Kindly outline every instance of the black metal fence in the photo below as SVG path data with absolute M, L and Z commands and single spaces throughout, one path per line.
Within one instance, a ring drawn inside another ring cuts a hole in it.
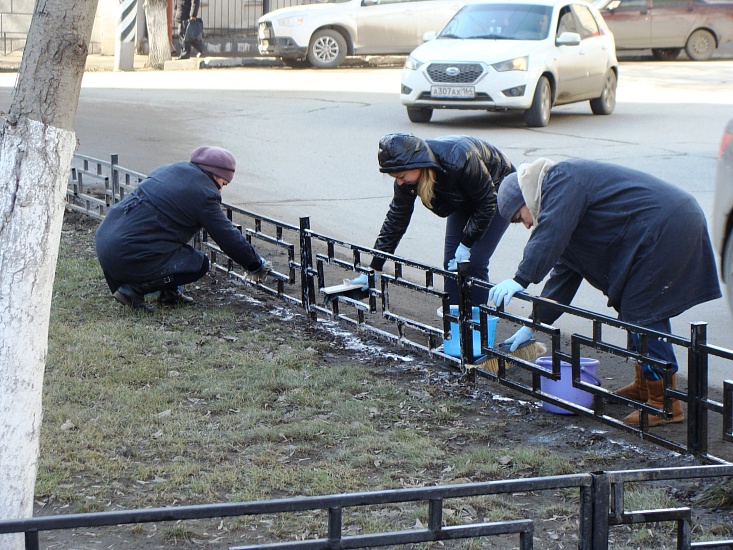
M 729 463 L 724 457 L 710 453 L 710 441 L 733 443 L 733 380 L 725 380 L 719 391 L 721 402 L 709 398 L 708 363 L 712 357 L 733 364 L 733 351 L 707 343 L 707 323 L 691 323 L 688 337 L 659 333 L 589 311 L 522 294 L 514 298 L 530 303 L 533 315 L 525 318 L 487 305 L 479 306 L 478 320 L 472 314 L 470 299 L 472 287 L 490 288 L 490 283 L 452 272 L 329 237 L 311 230 L 309 218 L 300 218 L 298 227 L 226 204 L 226 215 L 258 248 L 265 247 L 276 268 L 269 280 L 258 288 L 304 309 L 310 319 L 325 318 L 337 321 L 437 359 L 466 374 L 470 380 L 487 379 L 564 410 L 590 418 L 682 454 L 689 454 L 707 463 Z M 666 376 L 664 409 L 613 394 L 609 389 L 582 380 L 581 358 L 593 352 L 606 360 L 647 362 L 664 368 L 668 366 L 646 355 L 646 340 L 653 336 L 664 338 L 687 356 L 687 391 L 671 388 L 669 371 Z M 118 201 L 145 176 L 119 166 L 116 155 L 106 162 L 77 155 L 68 192 L 68 207 L 102 219 L 108 207 Z M 552 370 L 488 346 L 489 317 L 499 317 L 499 327 L 531 326 L 548 346 L 548 354 L 552 359 Z M 569 345 L 563 345 L 560 328 L 532 321 L 544 307 L 560 308 L 564 315 L 588 321 L 590 333 L 569 335 Z M 680 399 L 687 407 L 686 429 L 680 438 L 665 437 L 649 428 L 649 417 L 671 418 L 671 398 Z M 561 380 L 561 360 L 572 365 L 572 386 L 593 395 L 587 407 L 543 389 L 543 381 Z M 212 268 L 244 283 L 248 275 L 202 233 L 197 239 L 197 246 L 208 253 Z M 321 290 L 357 273 L 369 273 L 369 290 L 360 296 L 339 295 L 330 300 Z M 449 311 L 448 295 L 442 290 L 445 280 L 457 280 L 461 298 L 457 314 Z M 446 355 L 442 344 L 452 337 L 451 324 L 459 326 L 461 357 Z M 640 411 L 640 427 L 628 426 L 612 415 L 619 407 Z M 387 259 L 385 272 L 377 280 L 367 267 L 373 255 Z M 633 333 L 640 335 L 640 353 L 630 351 L 625 344 Z M 481 336 L 481 352 L 474 357 L 472 343 L 475 331 Z M 94 189 L 104 190 L 94 195 L 88 188 L 91 178 Z M 434 313 L 440 307 L 445 313 L 440 321 Z M 713 425 L 721 427 L 715 434 L 708 428 Z
M 697 480 L 733 477 L 733 464 L 709 451 L 710 441 L 733 443 L 733 381 L 724 381 L 722 403 L 708 398 L 708 361 L 711 356 L 733 362 L 733 351 L 706 343 L 706 323 L 692 323 L 689 338 L 654 332 L 587 311 L 528 296 L 517 296 L 529 302 L 535 315 L 543 307 L 561 307 L 565 315 L 579 317 L 590 322 L 590 335 L 571 334 L 569 350 L 563 347 L 560 329 L 483 305 L 477 321 L 471 314 L 470 298 L 472 286 L 490 286 L 485 282 L 399 257 L 340 241 L 310 230 L 308 217 L 295 226 L 224 204 L 227 215 L 256 246 L 266 248 L 275 265 L 271 282 L 257 287 L 305 310 L 309 319 L 323 317 L 336 320 L 427 355 L 464 373 L 469 380 L 485 379 L 684 454 L 696 456 L 704 466 L 606 472 L 306 498 L 45 517 L 0 522 L 0 533 L 25 533 L 27 549 L 39 548 L 39 531 L 234 516 L 295 513 L 306 510 L 324 510 L 328 516 L 321 537 L 296 542 L 266 543 L 235 548 L 363 548 L 489 536 L 515 537 L 514 547 L 531 549 L 535 518 L 445 526 L 443 501 L 485 495 L 564 490 L 577 491 L 578 548 L 598 550 L 609 548 L 609 533 L 615 526 L 645 523 L 674 522 L 677 548 L 733 549 L 733 539 L 691 543 L 692 509 L 688 508 L 633 510 L 625 509 L 625 484 L 651 483 L 668 480 Z M 614 395 L 608 390 L 581 380 L 581 357 L 589 351 L 632 360 L 655 361 L 646 355 L 646 339 L 651 336 L 661 336 L 688 353 L 688 390 L 674 390 L 665 383 L 665 410 Z M 68 188 L 67 207 L 99 219 L 145 176 L 119 166 L 116 155 L 107 162 L 76 155 Z M 343 509 L 371 505 L 386 506 L 400 502 L 427 503 L 427 528 L 344 537 L 342 530 Z M 531 326 L 549 342 L 552 370 L 504 353 L 489 346 L 488 321 L 490 316 L 512 325 Z M 368 291 L 362 296 L 339 296 L 327 300 L 320 290 L 342 277 L 368 271 L 366 259 L 376 255 L 386 259 L 388 268 L 378 280 L 370 273 Z M 649 430 L 648 416 L 670 417 L 670 398 L 678 398 L 687 405 L 686 429 L 681 440 L 666 438 Z M 592 394 L 592 403 L 586 407 L 543 390 L 542 381 L 561 379 L 561 360 L 572 364 L 572 385 Z M 196 243 L 209 254 L 213 268 L 243 282 L 247 274 L 202 233 Z M 445 313 L 438 323 L 425 314 L 438 304 L 448 313 L 449 303 L 440 283 L 456 278 L 462 298 L 457 314 Z M 612 417 L 608 409 L 617 404 L 641 411 L 641 425 L 635 429 Z M 447 355 L 442 346 L 451 336 L 450 323 L 458 324 L 461 357 Z M 641 334 L 641 353 L 632 352 L 617 343 L 619 334 Z M 473 356 L 473 331 L 480 331 L 481 353 Z M 714 417 L 722 428 L 717 434 L 708 433 Z
M 114 526 L 118 525 L 242 516 L 295 514 L 306 511 L 323 511 L 325 518 L 320 537 L 292 542 L 273 542 L 242 546 L 230 546 L 230 550 L 280 549 L 321 550 L 369 548 L 483 537 L 508 537 L 512 547 L 528 550 L 532 549 L 535 523 L 545 521 L 543 517 L 450 525 L 446 526 L 443 509 L 446 502 L 483 496 L 566 491 L 576 495 L 572 500 L 577 507 L 577 530 L 574 535 L 581 550 L 605 550 L 609 548 L 609 535 L 615 526 L 641 524 L 673 522 L 678 549 L 703 548 L 720 550 L 733 548 L 733 540 L 714 540 L 691 542 L 692 512 L 689 507 L 646 510 L 627 510 L 624 505 L 626 484 L 654 483 L 659 481 L 704 480 L 733 476 L 733 465 L 710 465 L 706 466 L 603 472 L 496 481 L 444 486 L 310 497 L 303 497 L 241 503 L 214 504 L 41 517 L 0 522 L 0 534 L 24 533 L 26 550 L 40 549 L 39 534 L 46 531 Z M 397 531 L 379 532 L 348 536 L 343 535 L 344 513 L 350 509 L 369 506 L 388 506 L 400 503 L 415 503 L 427 505 L 424 527 Z

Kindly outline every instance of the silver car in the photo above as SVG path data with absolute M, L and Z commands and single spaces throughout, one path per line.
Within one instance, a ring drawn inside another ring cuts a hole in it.
M 261 55 L 280 57 L 284 63 L 294 68 L 312 66 L 317 68 L 330 69 L 338 67 L 347 55 L 374 55 L 407 54 L 421 43 L 423 35 L 428 31 L 439 30 L 467 0 L 318 0 L 314 3 L 277 9 L 261 17 L 258 22 L 258 48 Z
M 731 311 L 733 312 L 733 118 L 728 123 L 721 140 L 716 172 L 716 185 L 713 212 L 713 236 L 715 245 L 721 257 L 721 277 L 726 286 L 726 294 Z

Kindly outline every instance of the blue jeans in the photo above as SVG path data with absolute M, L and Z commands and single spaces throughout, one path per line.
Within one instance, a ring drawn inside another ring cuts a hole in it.
M 509 226 L 509 222 L 503 219 L 497 210 L 494 217 L 482 238 L 475 242 L 471 248 L 470 265 L 470 276 L 482 280 L 489 281 L 489 261 L 503 235 Z M 463 231 L 471 214 L 461 211 L 457 211 L 447 217 L 446 225 L 443 266 L 446 270 L 448 262 L 454 258 L 456 250 L 463 236 Z M 473 287 L 472 292 L 472 305 L 485 305 L 488 301 L 489 289 Z M 458 290 L 456 282 L 452 279 L 447 279 L 445 283 L 445 290 L 449 295 L 451 304 L 458 304 Z
M 676 373 L 678 369 L 678 365 L 672 344 L 668 342 L 660 341 L 658 338 L 648 338 L 648 356 L 658 359 L 672 366 L 671 372 Z M 641 364 L 642 376 L 648 380 L 661 380 L 663 377 L 664 369 L 646 364 Z M 671 333 L 671 324 L 669 318 L 646 325 L 642 327 L 660 332 Z M 630 347 L 632 351 L 638 352 L 639 348 L 640 338 L 638 334 L 631 334 L 631 343 Z

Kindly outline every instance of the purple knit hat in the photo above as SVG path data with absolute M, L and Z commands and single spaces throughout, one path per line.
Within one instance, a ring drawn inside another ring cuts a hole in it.
M 229 182 L 233 179 L 236 167 L 236 160 L 231 152 L 223 148 L 212 146 L 200 146 L 191 153 L 190 162 L 197 164 L 206 171 L 222 178 Z

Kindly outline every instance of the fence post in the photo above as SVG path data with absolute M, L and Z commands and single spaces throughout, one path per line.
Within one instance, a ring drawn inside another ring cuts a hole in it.
M 137 9 L 137 5 L 136 0 L 120 0 L 119 13 L 119 20 L 116 30 L 114 68 L 115 71 L 130 71 L 134 69 L 134 61 Z
M 117 167 L 119 160 L 118 154 L 112 154 L 110 162 L 110 177 L 111 181 L 112 191 L 111 205 L 115 204 L 121 200 L 119 180 L 119 173 Z
M 312 244 L 312 240 L 309 233 L 310 227 L 309 217 L 300 217 L 300 256 L 301 278 L 301 296 L 302 306 L 307 313 L 310 319 L 315 321 L 317 316 L 311 305 L 315 299 L 315 287 L 312 272 L 313 263 Z
M 591 499 L 592 503 L 592 535 L 590 541 L 581 536 L 581 544 L 580 548 L 583 550 L 608 550 L 608 544 L 610 503 L 610 479 L 607 473 L 601 472 L 591 473 L 592 479 L 592 495 Z M 586 528 L 582 530 L 586 533 Z
M 474 365 L 476 362 L 473 352 L 473 331 L 468 322 L 473 319 L 472 310 L 473 305 L 472 298 L 471 286 L 468 280 L 470 276 L 470 262 L 458 262 L 457 279 L 457 283 L 459 299 L 459 321 L 458 323 L 460 336 L 461 358 L 461 365 L 470 382 L 475 382 L 475 369 L 467 370 L 466 364 Z
M 695 455 L 707 455 L 708 428 L 707 415 L 707 409 L 704 404 L 708 397 L 708 357 L 706 352 L 700 348 L 707 343 L 707 322 L 693 322 L 691 326 L 691 345 L 688 351 L 688 403 L 687 442 L 688 450 Z

